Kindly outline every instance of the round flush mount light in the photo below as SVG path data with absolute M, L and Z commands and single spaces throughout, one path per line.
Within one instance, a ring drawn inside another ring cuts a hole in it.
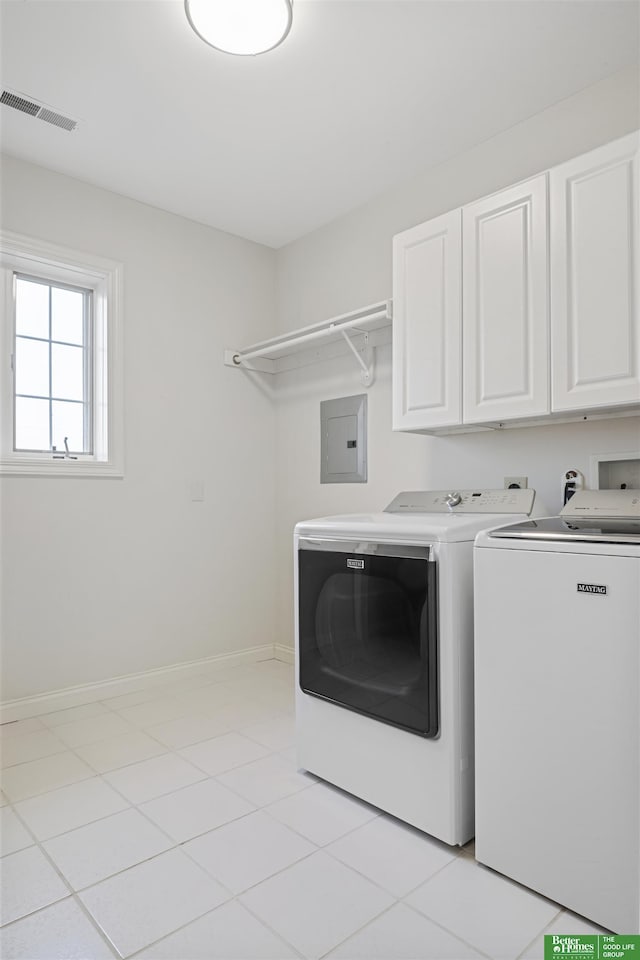
M 292 20 L 292 0 L 185 0 L 185 11 L 190 24 L 198 36 L 211 46 L 223 52 L 239 55 L 255 55 L 269 51 L 281 43 L 290 31 Z

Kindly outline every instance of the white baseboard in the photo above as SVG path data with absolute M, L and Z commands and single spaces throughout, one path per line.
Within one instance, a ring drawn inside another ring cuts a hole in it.
M 275 659 L 288 663 L 294 663 L 294 648 L 286 646 L 282 644 L 275 644 L 274 649 L 274 655 Z
M 274 658 L 274 647 L 270 643 L 233 653 L 175 664 L 170 666 L 79 686 L 64 688 L 33 696 L 0 703 L 0 724 L 38 716 L 59 710 L 94 702 L 169 682 L 174 679 L 197 674 L 204 667 L 222 669 L 248 662 L 255 662 Z M 276 654 L 277 659 L 284 659 Z

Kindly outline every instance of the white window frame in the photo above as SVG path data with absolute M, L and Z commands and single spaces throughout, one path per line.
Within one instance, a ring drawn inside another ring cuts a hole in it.
M 3 312 L 0 366 L 1 437 L 0 450 L 0 475 L 55 477 L 122 477 L 124 473 L 122 313 L 122 264 L 96 256 L 18 234 L 0 231 L 0 301 Z M 11 359 L 15 346 L 15 315 L 13 293 L 13 277 L 15 273 L 89 289 L 93 292 L 93 352 L 92 363 L 93 397 L 92 412 L 93 450 L 92 454 L 79 454 L 77 459 L 54 459 L 53 452 L 14 451 L 14 378 Z

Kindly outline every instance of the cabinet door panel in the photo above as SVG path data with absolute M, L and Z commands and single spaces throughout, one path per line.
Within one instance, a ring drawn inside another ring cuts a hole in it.
M 393 288 L 394 310 L 393 337 L 393 428 L 397 430 L 428 429 L 461 423 L 460 293 L 461 273 L 461 225 L 459 209 L 393 237 Z
M 631 135 L 553 169 L 551 175 L 552 246 L 551 251 L 551 298 L 553 341 L 553 375 L 552 408 L 557 411 L 640 402 L 640 325 L 638 309 L 638 135 Z
M 464 421 L 470 423 L 540 415 L 548 412 L 548 251 L 546 174 L 470 205 L 463 210 L 463 265 Z

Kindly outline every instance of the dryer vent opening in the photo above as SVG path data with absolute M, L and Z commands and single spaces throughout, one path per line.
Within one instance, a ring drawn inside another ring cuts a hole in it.
M 71 132 L 78 128 L 78 121 L 71 118 L 36 101 L 6 89 L 0 94 L 0 104 L 7 106 Z

